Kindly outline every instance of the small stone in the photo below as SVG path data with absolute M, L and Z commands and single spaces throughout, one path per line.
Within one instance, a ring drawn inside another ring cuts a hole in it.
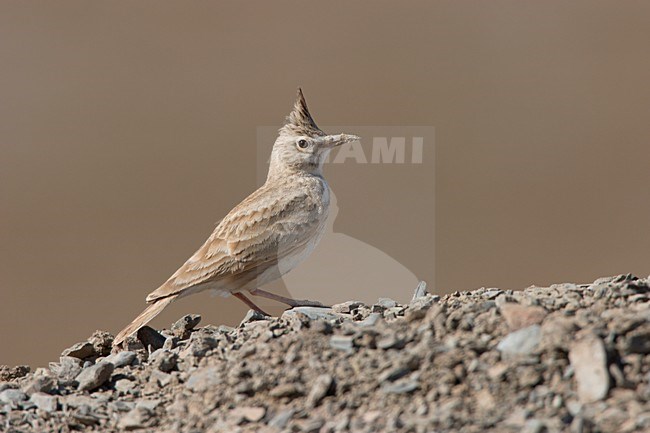
M 26 376 L 30 371 L 30 367 L 27 365 L 23 365 L 11 367 L 6 365 L 0 365 L 0 381 L 9 381 Z
M 425 296 L 427 293 L 427 283 L 424 281 L 420 281 L 417 286 L 414 292 L 414 294 L 412 298 L 412 301 Z
M 77 358 L 82 360 L 88 358 L 92 357 L 97 355 L 92 343 L 86 341 L 84 342 L 77 343 L 70 347 L 64 350 L 61 355 L 63 357 L 67 356 Z
M 56 412 L 58 405 L 58 398 L 41 392 L 38 392 L 31 395 L 30 401 L 34 403 L 38 409 L 47 412 Z
M 525 422 L 524 427 L 522 431 L 522 433 L 542 433 L 546 431 L 546 427 L 544 423 L 541 421 L 537 419 L 530 419 Z
M 184 316 L 173 324 L 171 328 L 172 333 L 176 336 L 181 339 L 187 339 L 191 333 L 192 330 L 199 324 L 201 320 L 201 316 L 198 314 L 189 314 Z
M 332 376 L 328 374 L 322 374 L 315 379 L 307 398 L 307 405 L 310 407 L 314 407 L 318 406 L 322 399 L 332 391 L 334 386 L 334 380 Z
M 99 424 L 100 419 L 94 411 L 93 408 L 88 405 L 80 405 L 77 409 L 73 411 L 72 416 L 74 419 L 84 425 L 89 426 Z
M 82 391 L 93 391 L 101 386 L 109 380 L 114 370 L 113 364 L 106 362 L 100 362 L 85 369 L 76 377 L 76 381 L 79 383 L 77 388 Z
M 376 347 L 380 349 L 386 350 L 391 349 L 400 349 L 404 347 L 406 343 L 405 339 L 400 338 L 394 334 L 389 334 L 383 336 L 376 341 Z
M 27 400 L 27 395 L 23 391 L 16 389 L 6 389 L 0 393 L 0 402 L 4 403 L 15 404 Z
M 331 309 L 336 313 L 344 314 L 348 314 L 362 306 L 366 306 L 363 302 L 359 301 L 349 301 L 333 305 Z
M 546 312 L 543 307 L 530 306 L 526 306 L 514 303 L 503 303 L 499 309 L 501 314 L 504 318 L 510 329 L 514 331 L 520 329 L 533 325 L 541 324 L 546 316 Z
M 146 400 L 141 400 L 137 402 L 136 407 L 137 408 L 141 409 L 145 409 L 152 412 L 156 410 L 155 409 L 161 405 L 161 400 L 156 399 L 150 400 L 144 399 Z
M 483 296 L 489 300 L 493 300 L 495 299 L 505 292 L 501 291 L 503 290 L 492 288 L 486 290 L 483 294 Z
M 140 342 L 147 348 L 151 347 L 152 350 L 156 350 L 162 348 L 165 342 L 165 337 L 152 328 L 148 326 L 144 326 L 137 331 L 137 337 Z
M 88 341 L 93 347 L 94 351 L 97 356 L 108 356 L 111 352 L 114 339 L 114 336 L 108 332 L 97 330 L 91 336 Z
M 502 339 L 497 346 L 497 348 L 503 355 L 527 355 L 534 351 L 537 347 L 541 339 L 541 327 L 538 325 L 534 325 L 512 332 Z
M 304 314 L 308 318 L 313 321 L 320 320 L 329 321 L 333 320 L 337 320 L 341 317 L 333 312 L 332 308 L 320 307 L 295 307 L 289 310 L 284 311 L 281 318 L 290 319 L 295 317 L 299 314 Z
M 82 370 L 81 363 L 83 362 L 79 359 L 74 357 L 69 357 L 65 356 L 60 358 L 59 363 L 50 363 L 50 370 L 57 376 L 62 385 L 70 385 Z
M 244 407 L 237 407 L 230 412 L 231 416 L 237 419 L 244 420 L 248 422 L 259 422 L 263 418 L 266 413 L 266 409 L 263 407 L 254 407 L 246 406 Z
M 51 393 L 56 387 L 56 381 L 52 377 L 45 375 L 40 375 L 34 377 L 23 386 L 23 391 L 29 395 L 36 393 Z
M 640 332 L 628 336 L 626 343 L 626 351 L 629 353 L 634 353 L 646 355 L 646 354 L 650 354 L 650 332 Z
M 104 361 L 109 362 L 113 364 L 115 368 L 119 368 L 128 366 L 132 365 L 137 358 L 136 352 L 131 351 L 122 351 L 110 355 L 105 358 Z
M 204 367 L 193 371 L 185 384 L 186 387 L 191 390 L 197 392 L 205 391 L 211 388 L 215 387 L 221 383 L 220 374 L 220 368 L 214 367 Z
M 128 431 L 140 429 L 146 427 L 147 421 L 151 418 L 151 414 L 148 410 L 141 408 L 136 407 L 123 416 L 119 421 L 118 426 L 122 429 Z
M 247 324 L 253 322 L 258 321 L 269 320 L 270 318 L 271 317 L 254 310 L 248 310 L 248 311 L 242 321 L 240 322 L 239 327 L 242 327 Z
M 382 386 L 382 390 L 386 393 L 391 394 L 406 394 L 414 391 L 419 388 L 418 382 L 411 380 L 406 380 L 398 382 L 386 384 Z
M 383 317 L 381 313 L 375 312 L 369 314 L 366 318 L 359 322 L 356 322 L 357 326 L 364 327 L 372 327 L 376 325 Z
M 406 312 L 406 319 L 410 322 L 422 319 L 426 316 L 428 310 L 430 309 L 434 302 L 435 298 L 432 296 L 425 295 L 414 300 L 410 303 Z
M 569 359 L 574 370 L 575 377 L 577 382 L 578 395 L 582 403 L 592 403 L 604 399 L 607 395 L 610 385 L 610 379 L 607 366 L 607 356 L 603 342 L 598 336 L 591 334 L 587 334 L 572 346 L 569 352 Z
M 293 383 L 288 383 L 284 384 L 278 385 L 272 389 L 269 393 L 270 397 L 281 398 L 288 398 L 290 399 L 304 394 L 304 391 L 301 386 Z
M 135 383 L 128 379 L 124 378 L 116 381 L 114 386 L 115 390 L 122 394 L 128 394 L 131 390 L 135 388 Z
M 168 350 L 159 349 L 152 353 L 149 359 L 149 363 L 156 368 L 161 371 L 167 373 L 175 369 L 177 365 L 178 359 L 178 355 Z
M 350 352 L 352 351 L 354 347 L 353 340 L 353 336 L 339 335 L 333 335 L 330 339 L 330 346 L 334 349 Z
M 277 413 L 268 423 L 269 426 L 280 430 L 284 429 L 293 416 L 295 412 L 292 408 L 287 410 L 284 410 Z
M 392 308 L 396 306 L 397 306 L 397 302 L 395 300 L 388 298 L 379 298 L 377 304 L 378 305 L 382 307 L 384 309 Z

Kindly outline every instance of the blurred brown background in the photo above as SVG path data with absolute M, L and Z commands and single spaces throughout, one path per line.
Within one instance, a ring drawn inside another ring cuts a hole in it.
M 60 350 L 99 329 L 116 331 L 142 309 L 145 295 L 166 279 L 205 238 L 217 220 L 258 185 L 255 162 L 256 127 L 282 123 L 298 85 L 303 85 L 318 124 L 377 125 L 426 125 L 436 127 L 435 183 L 435 260 L 409 241 L 413 229 L 434 220 L 434 209 L 401 209 L 391 203 L 409 192 L 408 183 L 371 195 L 373 183 L 346 164 L 327 172 L 341 208 L 334 228 L 377 246 L 422 278 L 436 274 L 432 283 L 439 292 L 488 286 L 514 288 L 564 281 L 590 281 L 600 276 L 628 272 L 646 275 L 650 270 L 650 169 L 650 85 L 650 4 L 646 2 L 550 1 L 526 2 L 277 2 L 172 2 L 2 1 L 0 11 L 0 364 L 43 364 L 58 357 Z M 236 323 L 246 310 L 237 300 L 198 296 L 175 303 L 153 323 L 163 327 L 187 312 L 202 313 L 205 323 Z M 410 212 L 416 221 L 401 232 L 398 226 L 386 231 L 386 222 Z M 349 211 L 362 195 L 366 210 Z M 376 293 L 404 300 L 404 287 L 395 293 Z

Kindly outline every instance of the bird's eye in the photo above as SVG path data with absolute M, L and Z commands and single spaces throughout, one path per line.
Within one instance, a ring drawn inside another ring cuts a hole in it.
M 302 149 L 305 149 L 308 145 L 307 141 L 303 139 L 300 139 L 297 143 L 298 147 Z

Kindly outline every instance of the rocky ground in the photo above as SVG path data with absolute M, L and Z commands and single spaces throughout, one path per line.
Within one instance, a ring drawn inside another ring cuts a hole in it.
M 351 301 L 328 308 L 299 307 L 272 318 L 250 313 L 237 328 L 211 326 L 199 327 L 199 316 L 184 316 L 168 330 L 143 329 L 124 352 L 110 354 L 112 335 L 98 331 L 88 340 L 65 350 L 58 362 L 30 374 L 28 367 L 0 367 L 0 432 L 132 431 L 181 432 L 487 432 L 650 432 L 650 281 L 629 275 L 600 279 L 589 285 L 561 284 L 548 287 L 531 287 L 523 291 L 483 289 L 440 296 L 427 294 L 422 283 L 408 306 L 385 298 L 370 306 Z

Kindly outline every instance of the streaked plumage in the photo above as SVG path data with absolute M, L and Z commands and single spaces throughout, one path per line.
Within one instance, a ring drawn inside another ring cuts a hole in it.
M 311 253 L 324 233 L 329 205 L 329 187 L 322 175 L 322 165 L 330 150 L 336 146 L 359 138 L 345 134 L 327 135 L 317 127 L 308 110 L 303 94 L 299 89 L 296 103 L 284 126 L 280 130 L 272 152 L 268 176 L 265 184 L 246 198 L 223 218 L 203 245 L 161 286 L 147 296 L 146 301 L 151 304 L 128 326 L 117 335 L 114 344 L 118 345 L 154 317 L 175 299 L 205 290 L 213 290 L 224 295 L 234 294 L 255 307 L 241 292 L 251 290 L 263 297 L 271 294 L 255 290 L 260 286 L 278 278 L 292 269 Z

